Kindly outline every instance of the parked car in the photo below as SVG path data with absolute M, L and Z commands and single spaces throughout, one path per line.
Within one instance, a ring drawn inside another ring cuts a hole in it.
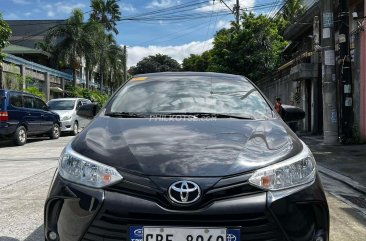
M 50 110 L 60 115 L 61 123 L 61 132 L 68 132 L 74 135 L 78 134 L 80 128 L 84 128 L 89 122 L 90 120 L 83 117 L 77 115 L 77 110 L 83 105 L 87 104 L 91 104 L 91 100 L 80 98 L 59 98 L 50 100 L 47 104 Z
M 24 145 L 27 141 L 28 136 L 47 135 L 52 139 L 57 139 L 60 135 L 60 117 L 56 114 L 50 111 L 43 100 L 31 94 L 23 92 L 1 89 L 0 92 L 0 135 L 1 139 L 12 139 L 16 145 Z
M 123 85 L 99 112 L 91 123 L 73 140 L 64 149 L 45 204 L 44 232 L 46 240 L 69 240 L 188 241 L 292 240 L 313 241 L 329 241 L 329 214 L 327 202 L 311 151 L 274 111 L 270 103 L 257 88 L 246 77 L 214 73 L 156 73 L 136 76 Z M 95 116 L 95 106 L 89 104 L 81 107 L 78 112 L 87 117 Z M 290 115 L 292 120 L 303 117 L 303 112 L 294 110 Z

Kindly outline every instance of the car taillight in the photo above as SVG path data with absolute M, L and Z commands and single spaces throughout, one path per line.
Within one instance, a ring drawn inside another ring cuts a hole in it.
M 8 121 L 8 112 L 0 112 L 0 121 Z

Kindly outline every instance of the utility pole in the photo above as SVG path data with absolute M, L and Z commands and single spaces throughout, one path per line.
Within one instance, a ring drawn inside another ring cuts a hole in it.
M 321 7 L 322 37 L 321 41 L 322 53 L 322 76 L 323 98 L 323 113 L 324 135 L 324 144 L 334 144 L 338 143 L 338 122 L 337 99 L 337 88 L 335 62 L 335 50 L 333 6 L 333 0 L 320 0 Z
M 239 26 L 240 20 L 240 5 L 239 0 L 236 0 L 236 4 L 234 8 L 235 10 L 236 20 L 236 22 Z
M 127 48 L 125 44 L 124 47 L 124 70 L 123 68 L 124 74 L 124 82 L 128 81 L 127 80 Z
M 350 141 L 352 137 L 353 133 L 352 129 L 353 125 L 353 114 L 352 81 L 351 60 L 350 55 L 349 32 L 349 15 L 348 0 L 339 0 L 340 11 L 339 18 L 340 25 L 339 32 L 339 41 L 340 57 L 338 62 L 339 70 L 339 76 L 338 80 L 339 82 L 340 106 L 340 112 L 341 134 L 340 132 L 341 141 L 346 143 Z
M 239 0 L 236 0 L 236 4 L 234 6 L 232 10 L 229 6 L 228 6 L 224 0 L 218 0 L 222 3 L 231 11 L 231 13 L 235 15 L 236 18 L 236 22 L 239 26 L 240 20 L 240 4 Z M 213 0 L 213 4 L 215 1 L 216 0 Z

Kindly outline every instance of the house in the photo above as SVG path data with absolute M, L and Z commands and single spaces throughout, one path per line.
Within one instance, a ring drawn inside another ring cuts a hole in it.
M 257 84 L 266 95 L 273 101 L 278 97 L 282 98 L 282 103 L 295 105 L 303 109 L 306 113 L 306 117 L 302 122 L 300 126 L 300 131 L 315 134 L 323 134 L 323 90 L 322 77 L 324 73 L 322 69 L 322 55 L 321 51 L 322 31 L 322 20 L 320 6 L 320 1 L 313 1 L 307 7 L 305 12 L 286 28 L 284 35 L 285 39 L 289 41 L 289 44 L 282 54 L 283 64 L 275 72 L 263 79 Z M 350 15 L 349 20 L 349 37 L 352 66 L 351 65 L 352 81 L 353 128 L 353 135 L 366 141 L 366 70 L 360 66 L 366 66 L 366 39 L 364 21 L 362 18 L 358 19 L 354 19 L 352 13 L 357 13 L 358 16 L 365 16 L 365 5 L 364 0 L 351 0 L 349 4 Z M 337 83 L 341 82 L 339 73 L 342 71 L 339 44 L 343 36 L 340 37 L 339 30 L 340 25 L 337 16 L 339 16 L 339 10 L 338 1 L 334 1 L 334 5 L 335 53 L 336 69 L 337 75 L 335 76 Z M 337 98 L 338 112 L 340 113 L 341 98 Z M 337 91 L 338 97 L 343 92 L 340 83 Z M 340 121 L 340 116 L 334 118 Z

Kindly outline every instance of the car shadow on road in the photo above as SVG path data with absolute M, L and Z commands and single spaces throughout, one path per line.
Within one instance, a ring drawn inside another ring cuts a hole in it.
M 42 224 L 41 226 L 36 229 L 25 239 L 22 241 L 39 241 L 44 240 L 44 229 Z M 0 241 L 21 241 L 18 239 L 9 237 L 1 236 L 0 237 Z
M 27 144 L 24 145 L 26 145 L 30 143 L 37 142 L 45 141 L 46 140 L 50 140 L 50 138 L 48 137 L 31 137 L 33 138 L 28 138 L 27 140 Z M 13 143 L 14 142 L 10 140 L 6 140 L 4 141 L 0 141 L 0 148 L 11 147 L 19 147 Z M 2 241 L 1 238 L 0 241 Z

